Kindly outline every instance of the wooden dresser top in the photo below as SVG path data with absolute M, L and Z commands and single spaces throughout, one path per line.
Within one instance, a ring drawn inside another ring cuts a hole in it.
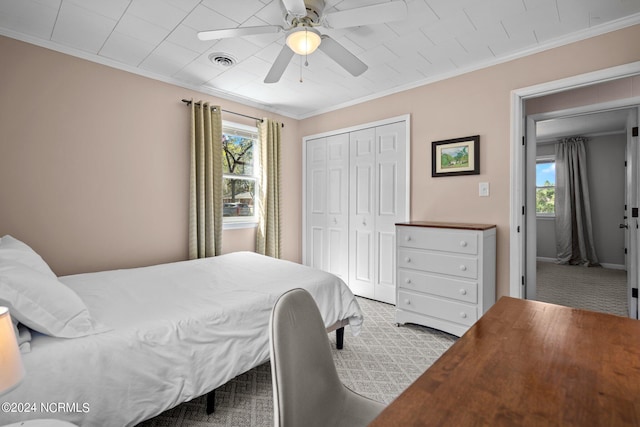
M 458 229 L 473 230 L 488 230 L 496 227 L 496 225 L 492 224 L 465 223 L 447 222 L 421 221 L 411 221 L 407 222 L 397 223 L 394 225 L 401 226 L 413 226 L 417 227 L 438 228 Z

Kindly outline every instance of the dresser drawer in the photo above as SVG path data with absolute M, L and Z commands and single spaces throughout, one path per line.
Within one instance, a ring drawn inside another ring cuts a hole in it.
M 410 292 L 400 290 L 398 294 L 397 309 L 405 310 L 465 325 L 470 327 L 478 318 L 477 307 L 472 305 L 450 301 L 424 295 L 420 295 Z
M 399 246 L 413 248 L 434 250 L 474 255 L 478 253 L 478 235 L 472 232 L 456 230 L 438 229 L 418 227 L 407 227 L 397 226 L 397 241 Z
M 473 279 L 477 279 L 478 269 L 478 260 L 474 257 L 440 253 L 427 252 L 403 248 L 398 248 L 398 254 L 397 265 L 401 268 L 407 268 L 461 277 Z
M 474 304 L 478 303 L 477 296 L 478 283 L 422 273 L 412 270 L 398 269 L 398 287 L 410 290 L 426 293 L 458 300 Z

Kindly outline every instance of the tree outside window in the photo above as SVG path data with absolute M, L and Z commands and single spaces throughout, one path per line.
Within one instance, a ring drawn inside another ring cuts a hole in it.
M 536 165 L 536 212 L 537 216 L 555 216 L 555 185 L 556 181 L 555 176 L 555 158 L 542 158 L 537 160 Z
M 256 163 L 258 159 L 257 142 L 257 129 L 245 126 L 225 123 L 223 127 L 222 153 L 223 161 L 223 212 L 224 222 L 255 222 L 255 214 L 256 198 L 259 182 L 257 175 L 258 168 Z

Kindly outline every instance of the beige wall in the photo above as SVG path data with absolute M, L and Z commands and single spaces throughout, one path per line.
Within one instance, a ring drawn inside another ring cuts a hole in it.
M 26 241 L 42 254 L 58 275 L 142 265 L 187 258 L 188 112 L 180 99 L 188 97 L 216 101 L 215 98 L 2 37 L 0 41 L 0 235 L 9 233 Z M 299 121 L 274 115 L 225 100 L 216 100 L 226 109 L 259 117 L 266 115 L 285 122 L 283 158 L 283 257 L 296 261 L 301 260 L 301 137 L 408 113 L 411 114 L 412 219 L 449 220 L 493 223 L 498 225 L 498 296 L 508 294 L 509 250 L 509 144 L 510 90 L 640 60 L 640 25 L 630 28 L 326 114 Z M 430 173 L 430 141 L 476 134 L 481 135 L 481 175 L 433 179 Z M 254 229 L 224 232 L 224 251 L 253 249 Z M 491 197 L 478 198 L 478 185 L 483 180 L 491 183 Z M 234 115 L 224 119 L 239 121 Z
M 512 90 L 640 60 L 640 25 L 484 69 L 301 121 L 300 137 L 404 114 L 411 113 L 411 220 L 455 221 L 489 223 L 498 225 L 497 296 L 509 295 L 510 116 L 510 94 Z M 481 175 L 431 178 L 431 141 L 467 136 L 480 134 Z M 478 182 L 490 182 L 490 197 L 478 197 Z M 640 95 L 640 88 L 634 88 L 634 96 Z
M 187 256 L 188 177 L 188 110 L 181 98 L 203 99 L 219 103 L 224 109 L 258 117 L 266 116 L 284 122 L 283 173 L 286 177 L 299 176 L 298 122 L 226 100 L 222 100 L 10 39 L 0 37 L 0 234 L 11 234 L 33 246 L 59 275 L 182 260 Z M 299 217 L 300 184 L 297 178 L 283 189 L 285 258 L 297 261 L 300 252 Z M 223 251 L 254 250 L 255 229 L 226 231 Z M 252 124 L 239 116 L 222 114 L 225 120 Z

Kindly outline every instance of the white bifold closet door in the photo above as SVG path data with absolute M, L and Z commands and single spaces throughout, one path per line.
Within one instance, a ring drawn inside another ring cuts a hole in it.
M 381 301 L 395 304 L 395 223 L 407 220 L 406 163 L 406 126 L 403 121 L 373 128 L 365 129 L 350 133 L 350 176 L 349 265 L 349 286 L 355 294 Z
M 307 150 L 306 167 L 307 173 L 306 192 L 307 232 L 306 247 L 308 257 L 307 264 L 315 268 L 330 272 L 348 283 L 348 227 L 349 219 L 348 215 L 349 177 L 349 135 L 345 133 L 324 138 L 307 141 Z
M 394 304 L 395 300 L 395 223 L 409 220 L 408 193 L 409 186 L 408 163 L 407 119 L 329 133 L 305 139 L 305 195 L 304 264 L 335 274 L 347 283 L 354 294 Z

